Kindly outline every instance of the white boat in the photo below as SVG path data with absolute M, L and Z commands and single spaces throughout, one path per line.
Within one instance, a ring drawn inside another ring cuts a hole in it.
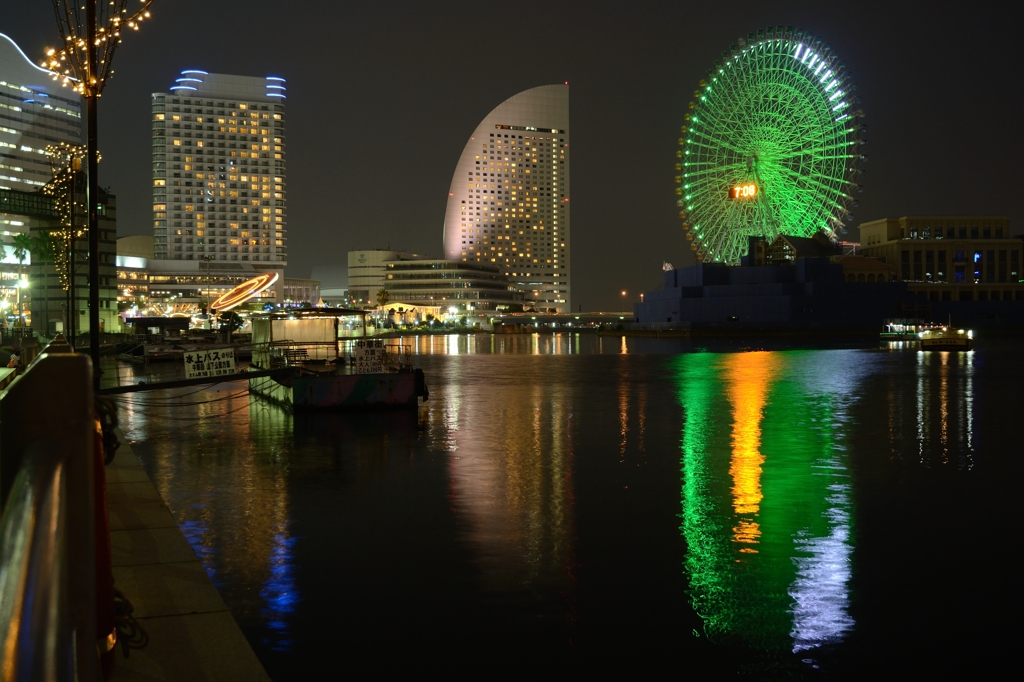
M 950 323 L 945 326 L 924 330 L 919 333 L 921 351 L 937 350 L 942 351 L 970 351 L 973 347 L 973 330 L 955 329 Z

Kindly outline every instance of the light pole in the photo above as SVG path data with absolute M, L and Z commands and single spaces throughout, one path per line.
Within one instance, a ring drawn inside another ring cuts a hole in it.
M 99 186 L 97 172 L 98 152 L 97 101 L 107 80 L 112 73 L 113 54 L 121 41 L 122 26 L 137 30 L 140 21 L 149 17 L 148 8 L 153 0 L 141 0 L 141 8 L 130 14 L 126 8 L 127 0 L 83 0 L 71 3 L 64 0 L 54 0 L 54 8 L 63 48 L 49 50 L 43 65 L 53 71 L 55 79 L 63 77 L 64 85 L 70 85 L 85 98 L 87 123 L 87 169 L 88 182 L 86 194 L 88 222 L 89 276 L 90 354 L 93 365 L 93 389 L 98 392 L 100 383 L 99 291 L 100 287 L 99 264 L 99 236 L 98 215 Z

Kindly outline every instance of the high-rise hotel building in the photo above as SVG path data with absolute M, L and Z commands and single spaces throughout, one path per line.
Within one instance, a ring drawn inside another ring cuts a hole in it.
M 221 262 L 256 261 L 258 270 L 282 270 L 287 256 L 286 241 L 285 80 L 276 76 L 263 78 L 210 73 L 199 70 L 185 70 L 168 92 L 152 94 L 154 255 L 155 259 L 207 261 L 216 270 Z
M 524 291 L 526 304 L 541 310 L 570 311 L 569 106 L 568 85 L 547 85 L 521 92 L 502 103 L 483 119 L 469 139 L 458 162 L 449 195 L 444 226 L 444 254 L 446 259 L 495 265 Z

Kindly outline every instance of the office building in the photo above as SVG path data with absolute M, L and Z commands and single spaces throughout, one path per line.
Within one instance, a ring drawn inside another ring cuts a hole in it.
M 523 291 L 526 305 L 544 311 L 568 312 L 571 308 L 569 176 L 570 172 L 569 137 L 569 93 L 567 85 L 546 85 L 522 92 L 503 102 L 482 120 L 469 137 L 453 176 L 445 217 L 443 254 L 446 260 L 494 265 Z
M 157 261 L 206 261 L 214 274 L 227 265 L 244 265 L 246 271 L 276 272 L 281 282 L 287 259 L 287 181 L 285 147 L 285 79 L 274 76 L 264 78 L 219 74 L 192 69 L 184 71 L 167 93 L 152 94 L 154 256 Z
M 1010 236 L 1009 218 L 1002 216 L 905 216 L 898 218 L 887 218 L 861 224 L 861 255 L 874 257 L 894 267 L 896 281 L 906 282 L 910 291 L 925 294 L 930 301 L 1024 301 L 1024 241 Z

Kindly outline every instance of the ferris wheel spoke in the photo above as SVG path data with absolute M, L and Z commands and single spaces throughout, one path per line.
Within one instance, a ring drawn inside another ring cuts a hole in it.
M 817 159 L 838 158 L 848 158 L 853 155 L 847 154 L 830 154 L 834 152 L 841 150 L 849 149 L 849 143 L 845 141 L 826 146 L 794 150 L 790 153 L 781 155 L 775 158 L 783 159 L 801 156 L 810 156 Z
M 739 154 L 743 153 L 738 147 L 722 138 L 715 135 L 711 132 L 702 130 L 694 135 L 698 135 L 706 140 L 705 146 L 710 148 L 719 147 L 732 151 Z

